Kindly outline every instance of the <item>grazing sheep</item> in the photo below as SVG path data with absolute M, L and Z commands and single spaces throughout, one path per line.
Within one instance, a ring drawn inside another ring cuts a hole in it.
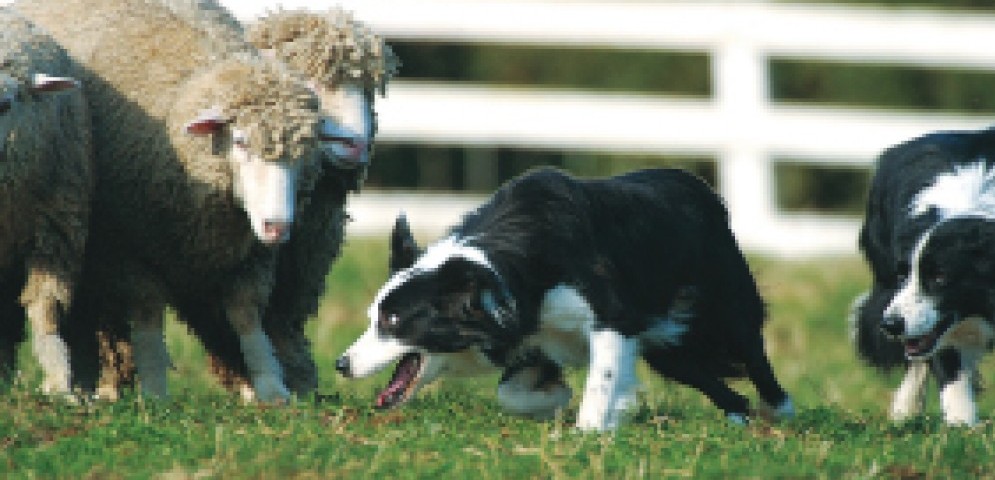
M 155 396 L 167 395 L 166 372 L 170 364 L 162 333 L 164 307 L 171 304 L 182 317 L 191 305 L 208 305 L 225 313 L 215 320 L 228 323 L 235 332 L 254 391 L 263 401 L 282 400 L 289 395 L 261 319 L 273 284 L 276 247 L 289 236 L 298 193 L 306 198 L 319 174 L 321 151 L 331 148 L 316 138 L 321 121 L 317 96 L 278 62 L 260 57 L 252 47 L 229 38 L 223 41 L 153 0 L 21 0 L 16 7 L 51 32 L 87 70 L 84 78 L 93 121 L 94 155 L 97 187 L 93 197 L 90 240 L 72 319 L 99 321 L 100 341 L 81 342 L 78 358 L 83 373 L 101 370 L 100 384 L 113 396 L 116 382 L 129 376 L 129 341 L 133 348 L 134 366 L 143 392 Z M 104 366 L 96 366 L 99 348 Z
M 69 56 L 48 35 L 9 8 L 0 7 L 0 322 L 0 376 L 8 376 L 15 370 L 16 346 L 25 336 L 24 317 L 26 312 L 31 323 L 33 351 L 43 370 L 42 391 L 55 394 L 68 394 L 71 388 L 69 353 L 59 330 L 70 304 L 75 281 L 82 266 L 90 195 L 92 186 L 88 115 L 78 82 L 70 77 L 75 71 Z
M 325 119 L 322 134 L 333 150 L 323 163 L 322 173 L 310 195 L 302 200 L 290 240 L 279 248 L 276 281 L 263 321 L 265 331 L 272 340 L 289 388 L 300 395 L 317 388 L 317 373 L 309 343 L 303 332 L 305 321 L 317 311 L 319 298 L 325 291 L 325 279 L 331 264 L 338 256 L 348 215 L 344 211 L 347 192 L 360 189 L 368 168 L 375 126 L 373 103 L 377 93 L 383 94 L 388 80 L 396 71 L 399 62 L 382 39 L 344 10 L 336 9 L 328 12 L 280 11 L 272 13 L 248 28 L 246 36 L 252 44 L 283 62 L 293 70 L 305 74 L 321 100 Z M 183 318 L 207 348 L 214 371 L 227 387 L 240 389 L 247 398 L 253 395 L 235 336 L 230 327 L 216 320 L 224 313 L 215 306 L 201 303 L 184 309 Z M 217 30 L 232 31 L 231 14 L 212 0 L 163 0 L 175 12 L 200 24 L 214 23 Z

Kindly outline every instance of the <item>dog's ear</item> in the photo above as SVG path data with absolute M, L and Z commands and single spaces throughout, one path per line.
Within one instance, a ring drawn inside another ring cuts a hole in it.
M 492 270 L 470 261 L 462 258 L 454 258 L 445 262 L 439 269 L 438 274 L 444 290 L 450 294 L 462 296 L 465 303 L 494 321 L 495 325 L 502 329 L 517 329 L 517 312 L 516 303 L 511 293 L 502 279 Z
M 393 272 L 412 266 L 420 253 L 420 250 L 415 241 L 410 229 L 406 216 L 402 213 L 396 219 L 391 236 L 389 267 L 390 271 Z

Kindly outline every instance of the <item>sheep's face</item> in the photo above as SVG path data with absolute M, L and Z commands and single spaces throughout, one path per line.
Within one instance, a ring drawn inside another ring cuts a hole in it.
M 288 163 L 266 161 L 250 153 L 248 149 L 248 133 L 238 129 L 232 129 L 232 145 L 230 155 L 234 168 L 235 192 L 247 214 L 254 234 L 265 244 L 276 244 L 286 241 L 289 237 L 293 220 L 297 180 L 300 168 L 300 163 Z
M 186 132 L 197 135 L 211 134 L 216 136 L 215 142 L 225 149 L 232 168 L 234 193 L 247 215 L 252 231 L 259 240 L 268 245 L 276 245 L 289 239 L 294 213 L 298 177 L 301 169 L 301 162 L 285 162 L 269 161 L 251 150 L 251 132 L 230 125 L 217 109 L 205 110 L 196 120 L 187 124 Z
M 369 96 L 358 86 L 349 84 L 334 88 L 326 88 L 316 84 L 311 86 L 319 98 L 323 115 L 318 136 L 321 148 L 328 162 L 336 168 L 348 170 L 366 168 L 369 162 L 372 131 L 372 108 Z

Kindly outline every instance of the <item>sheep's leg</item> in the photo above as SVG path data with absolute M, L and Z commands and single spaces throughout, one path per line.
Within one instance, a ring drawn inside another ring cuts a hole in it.
M 41 388 L 44 393 L 69 395 L 71 387 L 71 374 L 69 352 L 67 345 L 59 333 L 59 318 L 62 311 L 62 305 L 68 304 L 69 290 L 66 282 L 49 270 L 33 264 L 29 269 L 26 285 L 21 297 L 21 302 L 24 307 L 32 327 L 31 335 L 33 351 L 43 371 L 43 380 Z
M 167 374 L 170 367 L 170 359 L 165 343 L 163 327 L 163 308 L 148 307 L 133 310 L 131 318 L 131 338 L 134 362 L 139 380 L 139 384 L 142 394 L 154 398 L 162 398 L 168 396 L 168 387 Z
M 264 402 L 279 402 L 289 398 L 289 392 L 284 383 L 281 367 L 274 354 L 274 349 L 272 344 L 262 328 L 260 312 L 261 308 L 253 303 L 230 303 L 227 310 L 229 320 L 237 334 L 247 369 L 257 398 Z
M 343 208 L 346 201 L 341 170 L 330 168 L 321 177 L 310 194 L 309 205 L 298 210 L 290 240 L 280 247 L 276 269 L 276 278 L 263 321 L 265 331 L 273 343 L 278 360 L 283 368 L 286 384 L 297 395 L 307 394 L 317 389 L 318 377 L 310 343 L 304 333 L 304 326 L 310 317 L 317 312 L 320 298 L 327 292 L 325 282 L 332 264 L 339 254 L 348 218 Z

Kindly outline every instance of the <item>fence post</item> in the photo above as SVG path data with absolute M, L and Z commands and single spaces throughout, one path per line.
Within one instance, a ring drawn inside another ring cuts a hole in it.
M 751 244 L 761 242 L 774 223 L 773 169 L 762 142 L 768 100 L 766 59 L 764 53 L 746 38 L 736 38 L 735 28 L 730 28 L 730 37 L 719 43 L 712 51 L 712 68 L 713 96 L 720 121 L 716 128 L 726 129 L 726 141 L 719 146 L 718 171 L 719 189 L 729 209 L 733 228 L 742 243 Z

